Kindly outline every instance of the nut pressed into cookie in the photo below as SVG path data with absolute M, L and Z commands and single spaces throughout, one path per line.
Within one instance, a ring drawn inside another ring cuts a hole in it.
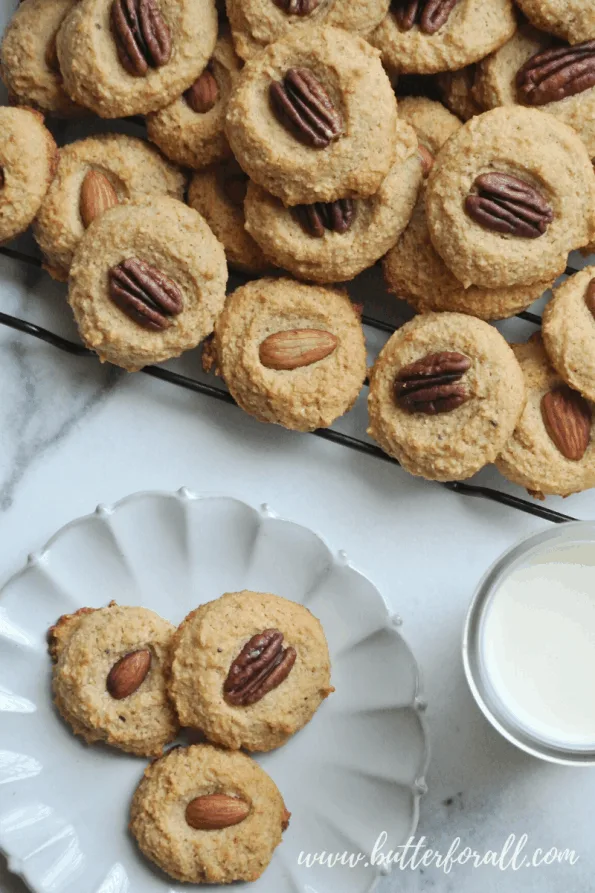
M 208 745 L 194 745 L 186 748 L 174 748 L 147 768 L 132 800 L 130 828 L 143 854 L 174 879 L 195 884 L 225 884 L 237 881 L 256 881 L 266 869 L 288 823 L 290 817 L 278 788 L 264 770 L 246 754 L 222 750 Z
M 550 364 L 538 332 L 528 343 L 511 345 L 523 372 L 527 394 L 526 406 L 515 430 L 496 462 L 497 469 L 509 480 L 526 488 L 537 498 L 543 498 L 545 494 L 569 495 L 595 486 L 595 420 L 594 407 L 577 392 L 568 387 Z
M 85 344 L 97 352 L 101 359 L 134 371 L 150 363 L 160 362 L 195 347 L 213 330 L 214 322 L 224 304 L 227 269 L 223 248 L 199 213 L 176 200 L 165 196 L 151 196 L 111 208 L 94 221 L 85 232 L 75 253 L 70 273 L 68 299 Z
M 228 107 L 226 130 L 234 155 L 253 181 L 289 205 L 366 197 L 376 192 L 393 164 L 396 150 L 395 133 L 397 110 L 395 95 L 376 51 L 364 40 L 335 28 L 305 29 L 271 45 L 243 67 Z
M 551 362 L 563 380 L 590 400 L 595 402 L 595 267 L 591 266 L 585 268 L 567 280 L 555 290 L 553 299 L 548 303 L 543 314 L 542 331 L 545 348 Z
M 366 349 L 361 321 L 347 294 L 338 290 L 305 284 L 284 278 L 266 278 L 245 284 L 230 295 L 216 324 L 215 335 L 216 352 L 221 373 L 231 393 L 241 408 L 261 421 L 275 423 L 294 430 L 309 431 L 330 425 L 353 406 L 363 385 L 366 373 Z
M 570 127 L 545 112 L 514 106 L 495 109 L 472 119 L 451 137 L 440 153 L 429 176 L 426 197 L 426 215 L 431 238 L 435 248 L 457 279 L 466 287 L 473 285 L 496 288 L 553 279 L 564 271 L 569 251 L 589 243 L 595 228 L 595 177 L 590 159 L 582 141 Z
M 11 239 L 26 230 L 38 212 L 55 170 L 57 147 L 51 135 L 44 125 L 42 115 L 33 109 L 20 107 L 0 107 L 0 243 Z
M 512 351 L 498 331 L 483 321 L 456 313 L 432 313 L 416 317 L 396 332 L 381 351 L 370 375 L 369 413 L 370 423 L 369 434 L 410 473 L 434 480 L 447 481 L 468 478 L 498 456 L 516 426 L 524 405 L 525 395 L 522 373 Z
M 347 281 L 372 265 L 392 247 L 410 219 L 422 178 L 422 165 L 418 150 L 418 141 L 412 128 L 399 121 L 397 131 L 397 160 L 375 195 L 366 199 L 344 199 L 331 203 L 322 203 L 286 208 L 280 200 L 253 183 L 249 184 L 245 205 L 246 228 L 274 264 L 289 271 L 299 278 L 324 283 Z
M 534 26 L 568 41 L 574 45 L 586 40 L 595 39 L 595 5 L 589 0 L 516 0 L 517 4 Z
M 56 41 L 59 64 L 67 93 L 77 102 L 89 108 L 101 117 L 112 118 L 147 113 L 167 106 L 192 85 L 208 63 L 216 43 L 218 22 L 214 0 L 118 0 L 77 0 L 62 22 Z
M 475 90 L 475 83 L 477 68 L 476 63 L 456 71 L 439 73 L 436 77 L 436 85 L 442 100 L 452 113 L 457 115 L 464 123 L 485 110 L 479 103 Z
M 103 134 L 76 141 L 59 150 L 57 169 L 34 224 L 34 235 L 46 259 L 45 269 L 55 278 L 66 282 L 74 253 L 86 229 L 95 218 L 118 203 L 148 195 L 168 195 L 182 200 L 186 179 L 179 169 L 163 158 L 157 150 L 142 140 L 121 134 Z
M 212 56 L 207 67 L 185 93 L 168 106 L 147 116 L 146 122 L 148 136 L 168 158 L 186 167 L 197 170 L 229 157 L 231 152 L 224 130 L 225 117 L 230 94 L 242 64 L 234 51 L 230 36 L 226 30 L 220 34 Z
M 53 688 L 57 707 L 74 732 L 90 743 L 101 741 L 127 752 L 143 756 L 158 756 L 166 744 L 175 739 L 179 729 L 177 719 L 166 690 L 166 674 L 170 656 L 170 647 L 175 628 L 152 611 L 141 607 L 121 607 L 112 602 L 108 607 L 99 609 L 83 609 L 71 615 L 63 615 L 49 633 L 50 653 L 54 661 Z
M 188 616 L 179 627 L 173 643 L 170 692 L 182 724 L 201 729 L 211 741 L 235 750 L 242 747 L 251 751 L 269 751 L 282 745 L 296 732 L 309 722 L 322 702 L 334 690 L 330 684 L 330 662 L 326 640 L 320 622 L 303 606 L 275 595 L 245 591 L 227 594 L 202 606 Z

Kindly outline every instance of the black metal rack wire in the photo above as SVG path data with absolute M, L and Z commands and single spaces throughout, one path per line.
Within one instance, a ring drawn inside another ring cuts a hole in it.
M 485 499 L 555 523 L 575 520 L 573 517 L 520 497 L 489 487 L 460 482 L 443 482 L 442 486 L 455 493 Z M 95 353 L 82 345 L 54 333 L 38 325 L 0 311 L 0 324 L 40 340 L 71 355 L 88 358 L 97 357 Z M 202 394 L 231 405 L 236 405 L 234 399 L 225 389 L 152 364 L 143 368 L 142 373 L 196 393 Z M 399 463 L 373 444 L 333 429 L 319 429 L 311 433 L 317 437 L 394 464 Z M 43 265 L 40 259 L 17 250 L 1 246 L 0 254 L 23 263 L 39 268 Z M 394 326 L 363 314 L 362 319 L 363 325 L 391 334 L 395 331 Z M 535 314 L 527 311 L 518 314 L 519 318 L 537 325 L 541 325 L 541 318 Z M 570 275 L 577 271 L 569 267 L 566 272 Z

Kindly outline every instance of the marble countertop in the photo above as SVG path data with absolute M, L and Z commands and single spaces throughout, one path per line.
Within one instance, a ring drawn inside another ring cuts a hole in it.
M 591 843 L 592 798 L 595 794 L 595 771 L 546 765 L 516 750 L 493 731 L 476 708 L 464 680 L 460 654 L 463 619 L 475 585 L 489 564 L 512 543 L 550 523 L 479 499 L 458 496 L 435 484 L 414 479 L 393 465 L 311 437 L 260 424 L 234 408 L 138 374 L 129 375 L 89 359 L 71 357 L 31 338 L 0 327 L 0 375 L 3 383 L 0 410 L 0 577 L 4 580 L 63 523 L 137 490 L 186 487 L 198 492 L 231 494 L 254 504 L 266 502 L 280 514 L 318 530 L 335 549 L 345 549 L 352 562 L 377 584 L 404 620 L 403 631 L 422 668 L 433 757 L 418 832 L 430 847 L 446 852 L 454 838 L 477 851 L 500 850 L 509 834 L 528 835 L 527 849 L 571 848 L 579 855 L 578 863 L 519 871 L 455 866 L 448 876 L 436 868 L 397 871 L 381 885 L 381 891 L 455 891 L 459 893 L 517 893 L 591 890 L 595 863 Z M 76 339 L 63 287 L 53 282 L 37 268 L 0 256 L 0 308 Z M 375 270 L 358 282 L 357 297 L 365 297 L 369 313 L 399 312 L 383 293 Z M 547 504 L 580 518 L 595 517 L 595 494 L 588 492 L 565 501 L 550 499 Z M 199 374 L 199 357 L 195 351 L 171 366 L 194 376 Z M 362 433 L 366 420 L 361 403 L 341 426 Z M 477 476 L 480 481 L 522 495 L 489 468 Z M 23 893 L 24 888 L 0 866 L 1 893 Z M 512 337 L 527 337 L 532 327 L 517 320 L 503 326 Z M 27 238 L 16 247 L 31 253 Z M 371 348 L 379 337 L 370 332 Z

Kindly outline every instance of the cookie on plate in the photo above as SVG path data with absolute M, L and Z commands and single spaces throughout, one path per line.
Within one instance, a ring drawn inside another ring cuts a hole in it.
M 410 473 L 433 480 L 446 481 L 468 478 L 497 457 L 515 428 L 524 406 L 525 394 L 522 372 L 510 348 L 496 329 L 481 320 L 455 313 L 432 313 L 416 317 L 396 332 L 381 351 L 370 375 L 369 412 L 370 421 L 369 434 Z
M 95 218 L 109 208 L 128 199 L 136 199 L 148 195 L 168 195 L 183 200 L 185 177 L 178 168 L 163 158 L 159 152 L 143 140 L 121 134 L 102 134 L 77 141 L 59 149 L 56 173 L 43 202 L 33 228 L 35 237 L 45 257 L 45 269 L 55 278 L 62 281 L 67 280 L 74 253 L 86 229 Z
M 72 99 L 104 118 L 114 118 L 147 113 L 167 106 L 191 86 L 207 65 L 215 47 L 218 23 L 214 0 L 202 0 L 198 3 L 187 0 L 77 0 L 62 22 L 56 41 L 58 58 L 65 89 Z
M 278 788 L 264 770 L 247 755 L 223 750 L 207 745 L 174 748 L 147 768 L 132 800 L 130 829 L 144 855 L 171 877 L 192 884 L 224 884 L 240 881 L 256 881 L 266 869 L 289 821 L 290 817 Z
M 542 333 L 545 347 L 550 360 L 557 372 L 564 381 L 591 401 L 595 401 L 595 267 L 591 266 L 585 268 L 567 280 L 555 290 L 553 299 L 548 303 L 543 314 Z
M 576 66 L 595 65 L 595 44 L 591 41 L 573 46 L 563 46 L 549 35 L 525 25 L 501 48 L 481 62 L 477 67 L 475 92 L 485 109 L 519 104 L 534 107 L 553 115 L 576 130 L 586 146 L 591 158 L 595 157 L 595 76 L 576 78 Z M 554 67 L 555 77 L 547 77 Z
M 229 266 L 241 272 L 255 275 L 270 271 L 272 265 L 265 257 L 260 247 L 245 228 L 244 201 L 248 184 L 248 178 L 234 159 L 230 159 L 195 173 L 192 177 L 188 191 L 188 204 L 203 215 L 212 230 L 224 247 Z
M 436 84 L 442 100 L 449 109 L 464 122 L 481 113 L 485 110 L 480 104 L 475 92 L 476 63 L 459 70 L 440 73 L 436 77 Z
M 473 285 L 494 288 L 552 280 L 564 271 L 569 251 L 589 243 L 595 229 L 595 177 L 588 153 L 575 131 L 552 116 L 537 110 L 515 106 L 495 109 L 471 120 L 454 135 L 443 148 L 429 176 L 426 197 L 427 222 L 434 247 L 459 281 L 466 287 Z
M 424 176 L 428 175 L 433 165 L 434 158 L 449 138 L 461 128 L 461 121 L 439 102 L 422 96 L 408 96 L 399 100 L 398 109 L 399 120 L 407 123 L 415 130 L 419 144 Z
M 508 318 L 526 309 L 553 285 L 553 280 L 524 285 L 508 286 L 490 289 L 477 286 L 464 287 L 451 272 L 433 247 L 427 224 L 423 191 L 408 225 L 396 244 L 387 254 L 383 262 L 384 277 L 387 289 L 399 298 L 407 300 L 418 312 L 439 311 L 451 311 L 469 314 L 485 320 L 494 320 Z
M 234 750 L 268 751 L 280 746 L 311 720 L 321 703 L 334 690 L 330 684 L 330 662 L 326 640 L 320 622 L 303 606 L 275 595 L 245 591 L 228 593 L 190 613 L 178 628 L 173 645 L 170 689 L 181 723 L 185 726 L 200 728 L 211 741 Z
M 595 416 L 592 405 L 577 392 L 568 387 L 550 364 L 538 332 L 527 343 L 511 345 L 523 372 L 527 394 L 526 406 L 514 432 L 496 461 L 497 468 L 509 480 L 526 488 L 537 498 L 542 498 L 547 494 L 566 496 L 595 486 Z
M 409 221 L 417 196 L 429 153 L 421 160 L 418 150 L 418 142 L 414 129 L 399 121 L 397 132 L 398 153 L 396 162 L 376 193 L 367 199 L 341 199 L 331 203 L 319 203 L 286 208 L 280 200 L 253 183 L 249 184 L 245 204 L 246 228 L 272 263 L 289 271 L 298 278 L 323 283 L 343 282 L 352 279 L 363 270 L 371 266 L 391 248 Z
M 85 345 L 96 351 L 102 361 L 108 361 L 131 371 L 168 359 L 197 346 L 213 329 L 215 319 L 224 305 L 227 269 L 223 248 L 199 213 L 172 198 L 155 195 L 113 207 L 102 214 L 87 229 L 76 250 L 70 272 L 68 298 Z
M 535 27 L 555 35 L 574 44 L 587 40 L 595 39 L 595 7 L 590 0 L 517 0 L 518 6 Z
M 42 115 L 33 109 L 21 107 L 0 107 L 0 243 L 7 241 L 25 231 L 31 223 L 38 211 L 49 186 L 55 169 L 57 148 L 51 135 L 44 125 Z
M 458 0 L 443 0 L 437 3 L 433 0 L 394 0 L 387 16 L 370 37 L 370 42 L 381 50 L 384 64 L 396 72 L 428 74 L 463 68 L 479 60 L 506 42 L 514 32 L 516 23 L 512 0 Z
M 215 348 L 220 371 L 232 395 L 241 408 L 261 421 L 275 423 L 294 430 L 309 431 L 330 425 L 353 406 L 361 390 L 366 374 L 366 349 L 361 321 L 347 294 L 338 290 L 305 284 L 286 278 L 266 278 L 248 283 L 229 295 L 215 328 Z
M 64 17 L 73 5 L 73 0 L 23 0 L 17 8 L 4 33 L 0 50 L 0 72 L 12 102 L 21 105 L 31 106 L 43 112 L 65 117 L 86 114 L 86 110 L 72 101 L 64 89 L 56 52 L 56 35 Z
M 220 34 L 212 56 L 206 68 L 184 94 L 166 107 L 148 115 L 146 120 L 148 136 L 168 158 L 186 167 L 197 170 L 229 157 L 231 152 L 224 130 L 225 117 L 230 94 L 241 67 L 241 62 L 235 53 L 229 33 L 225 30 Z
M 228 106 L 226 130 L 234 155 L 253 181 L 288 205 L 335 201 L 342 198 L 362 198 L 376 193 L 394 161 L 396 150 L 394 135 L 397 117 L 396 98 L 375 50 L 362 39 L 335 28 L 321 28 L 302 31 L 270 45 L 243 68 Z
M 175 627 L 150 610 L 140 607 L 122 607 L 113 602 L 108 607 L 99 609 L 84 608 L 71 615 L 62 615 L 49 633 L 49 648 L 53 662 L 53 689 L 58 710 L 74 731 L 89 743 L 101 741 L 127 752 L 142 756 L 157 756 L 177 735 L 179 727 L 175 713 L 166 691 L 166 672 L 170 657 L 170 648 Z

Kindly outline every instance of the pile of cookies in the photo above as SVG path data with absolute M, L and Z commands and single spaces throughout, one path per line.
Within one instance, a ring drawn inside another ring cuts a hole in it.
M 274 782 L 253 759 L 239 750 L 266 751 L 279 747 L 309 722 L 324 699 L 332 692 L 328 647 L 320 622 L 303 606 L 272 594 L 244 591 L 227 594 L 192 611 L 177 629 L 152 611 L 142 607 L 85 608 L 60 618 L 47 635 L 53 664 L 53 689 L 58 709 L 73 731 L 90 743 L 103 742 L 128 753 L 153 758 L 132 799 L 130 828 L 142 852 L 172 878 L 193 883 L 226 883 L 255 880 L 265 871 L 291 817 Z M 198 730 L 211 742 L 163 749 L 177 738 L 181 727 Z
M 409 302 L 419 315 L 390 338 L 370 373 L 370 434 L 411 473 L 442 481 L 465 478 L 494 461 L 505 476 L 536 494 L 567 494 L 595 485 L 592 402 L 595 398 L 595 270 L 585 270 L 559 288 L 546 311 L 542 336 L 511 348 L 488 322 L 523 312 L 564 273 L 570 251 L 595 249 L 595 4 L 577 0 L 226 0 L 226 10 L 206 0 L 23 0 L 7 28 L 0 50 L 0 69 L 14 106 L 0 109 L 0 242 L 32 226 L 49 274 L 68 283 L 68 298 L 84 342 L 102 358 L 132 371 L 203 344 L 203 362 L 220 372 L 238 405 L 258 419 L 303 432 L 330 425 L 353 406 L 366 380 L 366 349 L 359 309 L 339 286 L 381 259 L 388 290 Z M 149 142 L 113 133 L 82 139 L 58 150 L 41 116 L 143 116 Z M 252 279 L 226 298 L 228 265 Z

